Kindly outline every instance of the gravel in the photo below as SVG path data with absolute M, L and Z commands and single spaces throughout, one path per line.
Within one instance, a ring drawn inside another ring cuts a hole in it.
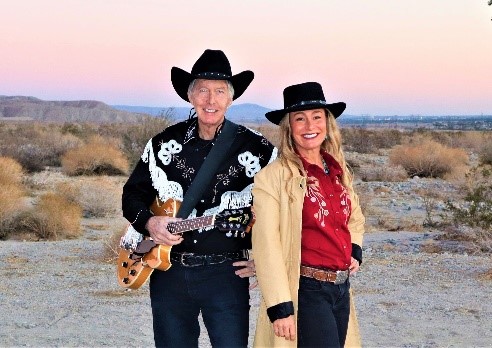
M 147 284 L 138 290 L 129 291 L 119 287 L 116 280 L 116 268 L 114 264 L 101 261 L 107 232 L 89 230 L 81 239 L 51 242 L 0 241 L 0 272 L 3 280 L 0 284 L 0 347 L 131 347 L 153 346 L 152 321 Z M 474 255 L 445 253 L 433 254 L 420 252 L 420 245 L 433 239 L 433 234 L 417 232 L 366 232 L 364 251 L 364 262 L 360 271 L 351 281 L 356 294 L 356 304 L 364 347 L 492 347 L 492 289 L 490 275 L 490 255 Z M 255 288 L 251 293 L 251 315 L 250 342 L 252 343 L 260 293 Z M 206 331 L 202 329 L 200 347 L 210 347 Z

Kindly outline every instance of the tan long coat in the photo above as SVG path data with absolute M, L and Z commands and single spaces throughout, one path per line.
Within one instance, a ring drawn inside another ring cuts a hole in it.
M 294 165 L 290 164 L 286 167 L 277 159 L 254 176 L 253 201 L 256 219 L 252 234 L 253 253 L 260 290 L 262 294 L 254 342 L 254 347 L 297 347 L 297 341 L 289 341 L 274 335 L 272 324 L 267 315 L 266 308 L 284 302 L 293 301 L 297 320 L 298 296 L 298 289 L 300 274 L 300 262 L 302 211 L 306 186 L 306 178 L 301 175 Z M 352 203 L 352 211 L 349 223 L 349 229 L 351 233 L 352 242 L 362 246 L 365 219 L 360 208 L 358 197 L 350 186 L 349 191 Z M 346 343 L 346 347 L 359 347 L 361 343 L 354 304 L 351 298 L 351 312 Z

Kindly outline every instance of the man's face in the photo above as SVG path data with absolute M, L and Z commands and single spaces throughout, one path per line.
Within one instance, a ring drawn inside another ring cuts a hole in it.
M 201 126 L 212 127 L 216 127 L 222 123 L 224 119 L 226 110 L 232 104 L 232 98 L 229 92 L 227 82 L 224 80 L 211 80 L 197 79 L 189 97 L 191 103 L 195 109 L 198 119 L 198 121 Z

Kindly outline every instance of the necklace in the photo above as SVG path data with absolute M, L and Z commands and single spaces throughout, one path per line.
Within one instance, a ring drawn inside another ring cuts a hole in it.
M 194 151 L 197 152 L 198 152 L 206 148 L 210 145 L 212 144 L 213 146 L 213 141 L 216 139 L 207 140 L 203 140 L 205 139 L 198 138 L 196 141 L 196 146 Z
M 325 174 L 328 175 L 329 175 L 329 171 L 330 173 L 328 166 L 325 161 L 323 157 L 322 156 L 322 161 Z

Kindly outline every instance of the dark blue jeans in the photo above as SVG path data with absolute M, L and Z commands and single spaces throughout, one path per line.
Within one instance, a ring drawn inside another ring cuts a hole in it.
M 298 347 L 344 347 L 347 332 L 350 309 L 350 296 L 349 292 L 350 284 L 348 279 L 344 284 L 336 285 L 331 282 L 322 282 L 314 279 L 301 276 L 299 290 L 298 294 L 299 298 L 298 321 Z
M 227 261 L 221 264 L 192 267 L 185 267 L 176 263 L 167 271 L 154 271 L 150 279 L 150 295 L 153 317 L 154 338 L 156 347 L 198 347 L 198 341 L 200 330 L 198 318 L 201 310 L 203 320 L 213 347 L 247 347 L 249 330 L 249 278 L 241 278 L 234 273 L 236 267 L 232 266 L 233 261 Z

